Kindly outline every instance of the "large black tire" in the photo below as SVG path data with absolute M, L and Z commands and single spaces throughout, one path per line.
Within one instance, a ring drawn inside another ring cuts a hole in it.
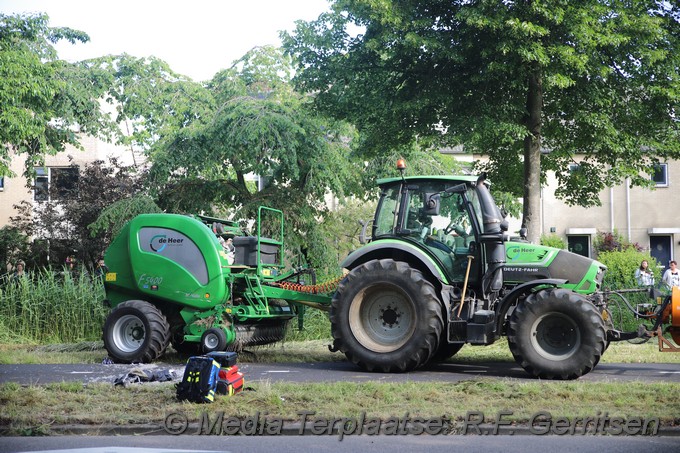
M 430 360 L 438 347 L 443 328 L 442 308 L 434 287 L 420 272 L 407 264 L 388 259 L 370 261 L 352 270 L 341 282 L 333 298 L 330 312 L 331 330 L 335 346 L 344 353 L 349 360 L 367 371 L 388 372 L 404 372 L 420 367 Z
M 448 343 L 443 337 L 438 348 L 431 360 L 431 362 L 443 362 L 457 354 L 464 345 L 463 343 L 457 344 Z
M 575 379 L 590 372 L 599 361 L 606 345 L 606 333 L 603 320 L 597 308 L 582 296 L 567 289 L 553 288 L 539 291 L 526 297 L 514 310 L 508 326 L 508 340 L 510 349 L 517 363 L 535 377 L 546 379 Z
M 168 322 L 159 309 L 147 302 L 139 300 L 130 300 L 117 305 L 108 316 L 104 325 L 103 332 L 104 344 L 112 360 L 118 363 L 149 363 L 155 360 L 165 352 L 170 340 L 170 330 Z

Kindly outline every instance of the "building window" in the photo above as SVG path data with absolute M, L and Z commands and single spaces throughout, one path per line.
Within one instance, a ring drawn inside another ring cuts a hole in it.
M 2 176 L 0 176 L 0 191 L 4 191 L 4 177 Z
M 654 181 L 656 187 L 668 187 L 668 166 L 665 162 L 654 166 L 654 172 L 652 175 L 652 181 Z
M 36 175 L 34 183 L 34 200 L 39 202 L 52 200 L 56 201 L 64 199 L 69 193 L 73 193 L 77 188 L 79 172 L 77 167 L 40 167 L 36 168 Z
M 591 235 L 568 235 L 567 238 L 568 246 L 568 250 L 579 255 L 586 257 L 590 257 L 590 247 Z

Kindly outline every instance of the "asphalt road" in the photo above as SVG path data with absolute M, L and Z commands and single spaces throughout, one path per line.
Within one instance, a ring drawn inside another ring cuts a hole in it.
M 175 436 L 71 436 L 18 438 L 0 438 L 0 452 L 41 451 L 45 452 L 102 453 L 168 453 L 216 451 L 226 451 L 236 453 L 250 453 L 271 452 L 282 453 L 321 452 L 403 453 L 426 451 L 430 453 L 465 451 L 515 453 L 558 451 L 562 453 L 610 452 L 625 453 L 662 453 L 678 452 L 678 437 L 633 436 L 426 436 L 346 436 L 341 442 L 334 436 Z
M 270 381 L 315 382 L 333 382 L 340 381 L 363 382 L 369 381 L 394 382 L 418 381 L 425 382 L 456 382 L 478 377 L 497 377 L 523 381 L 535 380 L 514 362 L 492 362 L 481 364 L 448 363 L 432 365 L 426 368 L 406 373 L 374 373 L 364 372 L 347 361 L 336 362 L 302 363 L 240 363 L 239 367 L 246 377 L 246 382 Z M 16 382 L 22 384 L 41 384 L 66 381 L 99 382 L 111 382 L 135 369 L 140 369 L 150 374 L 158 370 L 167 370 L 174 371 L 178 379 L 183 375 L 183 366 L 159 363 L 146 365 L 60 364 L 31 365 L 27 364 L 0 365 L 0 382 Z M 601 364 L 579 381 L 600 382 L 622 382 L 633 381 L 656 382 L 680 382 L 680 364 L 607 364 Z

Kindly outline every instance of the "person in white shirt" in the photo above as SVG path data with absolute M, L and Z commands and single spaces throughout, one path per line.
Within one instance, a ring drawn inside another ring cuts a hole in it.
M 654 277 L 653 272 L 649 269 L 647 260 L 643 260 L 640 265 L 640 266 L 635 272 L 635 277 L 636 281 L 639 286 L 654 286 Z
M 670 288 L 674 286 L 680 287 L 680 272 L 677 267 L 677 262 L 673 259 L 669 264 L 669 268 L 665 271 L 662 278 L 662 282 Z

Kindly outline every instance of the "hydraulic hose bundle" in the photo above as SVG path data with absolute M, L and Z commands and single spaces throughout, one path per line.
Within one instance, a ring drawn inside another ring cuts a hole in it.
M 283 289 L 298 292 L 306 293 L 310 294 L 327 293 L 333 292 L 338 286 L 343 277 L 341 277 L 318 284 L 306 285 L 294 282 L 280 282 L 275 284 Z

